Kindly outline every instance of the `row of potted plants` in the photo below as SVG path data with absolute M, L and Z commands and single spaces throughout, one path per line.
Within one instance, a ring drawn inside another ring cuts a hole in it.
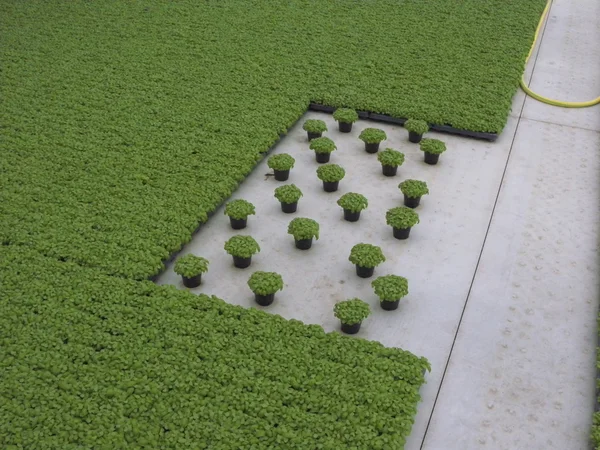
M 373 275 L 375 267 L 383 263 L 386 259 L 380 247 L 364 243 L 359 243 L 352 248 L 348 259 L 356 268 L 356 275 L 362 278 L 369 278 Z M 224 250 L 233 257 L 234 266 L 243 269 L 251 266 L 252 256 L 261 251 L 259 244 L 253 237 L 246 235 L 236 235 L 225 241 Z M 178 259 L 174 268 L 175 273 L 181 275 L 185 286 L 192 288 L 201 284 L 201 278 L 203 273 L 207 272 L 209 263 L 207 259 L 189 254 Z M 296 248 L 303 250 L 311 249 L 313 239 L 319 240 L 319 224 L 311 218 L 295 218 L 289 223 L 288 232 L 294 237 Z
M 437 164 L 440 155 L 447 149 L 442 141 L 435 139 L 423 139 L 423 135 L 429 131 L 429 125 L 425 121 L 417 119 L 408 119 L 403 125 L 408 132 L 409 142 L 420 143 L 420 148 L 424 153 L 425 163 L 433 165 Z M 322 163 L 329 162 L 331 153 L 336 149 L 335 143 L 329 138 L 321 136 L 328 129 L 324 121 L 316 119 L 309 119 L 303 124 L 303 128 L 307 133 L 311 149 L 315 151 L 317 162 Z M 387 135 L 383 130 L 375 128 L 365 128 L 358 137 L 365 143 L 365 152 L 370 153 L 377 153 L 381 142 L 387 139 Z M 340 108 L 334 112 L 333 117 L 338 122 L 340 132 L 349 133 L 352 129 L 353 123 L 357 121 L 359 117 L 356 111 L 344 108 Z
M 381 308 L 388 311 L 396 310 L 401 299 L 408 294 L 408 281 L 403 277 L 395 275 L 385 275 L 377 278 L 371 283 L 375 293 L 379 297 Z M 247 284 L 255 296 L 256 303 L 262 306 L 268 306 L 273 303 L 276 293 L 284 288 L 283 277 L 275 272 L 256 271 L 249 278 Z M 370 314 L 370 306 L 365 302 L 357 298 L 337 303 L 334 308 L 334 314 L 341 322 L 342 331 L 349 334 L 354 334 L 358 332 L 364 319 Z M 365 279 L 373 274 L 373 269 L 365 266 L 375 266 L 386 260 L 380 248 L 369 244 L 358 244 L 351 250 L 350 261 L 357 265 L 357 274 Z M 185 287 L 197 287 L 200 283 L 201 277 L 208 269 L 208 261 L 204 258 L 189 254 L 178 260 L 175 266 L 175 272 L 181 274 Z
M 421 196 L 429 192 L 426 183 L 416 180 L 405 180 L 401 185 L 405 198 L 405 206 L 392 208 L 386 212 L 386 223 L 392 227 L 394 237 L 398 239 L 407 239 L 412 227 L 419 223 L 419 215 L 412 209 L 419 205 Z M 350 222 L 355 222 L 359 220 L 362 211 L 368 207 L 368 201 L 366 197 L 360 194 L 351 192 L 343 195 L 338 199 L 337 204 L 343 209 L 344 219 Z M 255 208 L 253 204 L 245 200 L 239 199 L 228 203 L 225 208 L 225 214 L 229 216 L 232 228 L 238 230 L 246 227 L 248 216 L 255 214 Z M 299 199 L 303 194 L 297 186 L 291 184 L 275 188 L 275 196 L 280 202 L 282 211 L 287 214 L 296 212 Z M 299 237 L 306 230 L 310 230 L 311 237 L 318 236 L 318 223 L 311 219 L 300 218 L 292 220 L 288 229 L 289 233 Z M 309 243 L 304 243 L 300 246 L 306 246 L 310 247 Z

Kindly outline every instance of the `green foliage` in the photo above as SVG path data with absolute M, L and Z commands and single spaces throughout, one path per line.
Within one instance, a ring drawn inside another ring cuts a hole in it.
M 248 281 L 248 285 L 254 294 L 263 295 L 268 295 L 276 293 L 278 291 L 283 289 L 283 280 L 280 274 L 273 272 L 256 271 L 251 275 Z
M 281 171 L 289 170 L 293 168 L 295 163 L 295 159 L 290 155 L 286 153 L 274 155 L 267 160 L 268 167 L 274 170 Z
M 334 142 L 329 138 L 323 137 L 313 139 L 310 143 L 309 148 L 313 150 L 317 153 L 332 153 L 337 148 Z
M 359 137 L 363 142 L 371 144 L 379 143 L 387 138 L 386 134 L 383 130 L 375 128 L 366 128 L 360 133 Z
M 415 119 L 409 119 L 404 123 L 404 127 L 407 131 L 422 135 L 429 131 L 429 126 L 427 122 L 423 120 Z
M 282 203 L 286 204 L 290 204 L 298 202 L 303 195 L 302 191 L 294 184 L 280 186 L 275 189 L 274 195 L 276 199 Z
M 401 152 L 390 148 L 386 148 L 386 149 L 378 153 L 377 159 L 382 165 L 395 167 L 400 166 L 404 163 L 405 155 Z
M 336 121 L 344 123 L 352 123 L 357 122 L 359 118 L 358 114 L 355 110 L 347 108 L 340 108 L 333 112 L 333 117 Z
M 237 199 L 227 203 L 224 209 L 224 214 L 234 219 L 244 219 L 251 215 L 255 215 L 255 208 L 253 204 L 245 200 L 241 199 Z
M 419 223 L 419 218 L 418 214 L 411 208 L 406 207 L 402 206 L 403 207 L 396 207 L 391 209 L 386 212 L 386 223 L 394 228 L 400 229 L 404 229 L 409 228 Z
M 600 450 L 600 412 L 595 412 L 593 415 L 593 420 L 591 434 L 591 440 L 595 450 Z
M 426 182 L 421 181 L 412 179 L 409 179 L 402 182 L 398 186 L 403 194 L 410 198 L 415 198 L 420 197 L 424 195 L 429 194 L 429 190 L 427 186 Z
M 187 278 L 191 278 L 208 271 L 209 261 L 205 258 L 196 256 L 192 254 L 188 254 L 178 259 L 175 264 L 174 268 L 174 272 Z
M 0 337 L 1 341 L 0 378 L 0 447 L 30 449 L 245 449 L 364 448 L 401 448 L 411 428 L 420 398 L 419 389 L 424 382 L 423 370 L 429 367 L 428 361 L 398 348 L 385 348 L 381 343 L 346 337 L 338 333 L 325 333 L 320 326 L 305 324 L 251 308 L 246 309 L 206 295 L 195 295 L 175 288 L 102 275 L 99 271 L 45 257 L 25 247 L 8 245 L 0 253 Z
M 419 117 L 430 122 L 473 130 L 499 132 L 504 127 L 544 1 L 483 2 L 479 0 L 410 2 L 377 1 L 349 3 L 341 0 L 323 2 L 191 1 L 164 2 L 148 0 L 115 2 L 1 2 L 2 40 L 0 59 L 2 70 L 1 146 L 2 200 L 0 207 L 0 241 L 29 246 L 54 258 L 64 258 L 117 275 L 143 280 L 164 268 L 162 262 L 189 241 L 195 228 L 226 200 L 269 148 L 301 117 L 310 100 L 337 108 L 344 106 L 402 117 Z M 455 56 L 468 48 L 469 57 L 457 64 Z
M 446 146 L 444 142 L 437 139 L 425 138 L 420 141 L 420 150 L 428 153 L 435 154 L 440 154 L 446 151 Z
M 368 207 L 368 202 L 367 198 L 360 194 L 354 193 L 347 193 L 338 198 L 337 204 L 344 209 L 353 212 L 360 212 Z
M 343 179 L 345 175 L 345 170 L 341 166 L 334 164 L 326 164 L 319 166 L 316 172 L 319 179 L 325 182 L 334 182 L 339 181 Z
M 380 247 L 364 243 L 358 243 L 351 250 L 349 261 L 358 266 L 368 268 L 373 268 L 386 261 L 386 259 Z
M 340 319 L 341 322 L 348 325 L 353 325 L 361 322 L 369 316 L 371 311 L 369 305 L 361 299 L 355 298 L 347 300 L 335 304 L 334 309 L 334 314 L 336 318 Z
M 321 120 L 313 119 L 309 119 L 304 122 L 303 127 L 304 130 L 311 133 L 322 133 L 327 131 L 327 126 L 325 122 Z
M 371 284 L 374 289 L 375 294 L 379 297 L 381 301 L 395 301 L 400 299 L 408 294 L 408 282 L 406 278 L 395 275 L 388 275 L 384 276 L 381 276 L 375 279 Z
M 315 220 L 307 218 L 295 218 L 289 223 L 288 228 L 288 234 L 292 234 L 295 240 L 303 240 L 315 238 L 317 241 L 319 238 L 319 224 Z
M 250 236 L 244 235 L 235 235 L 225 242 L 224 248 L 227 253 L 233 256 L 244 258 L 249 258 L 254 254 L 260 252 L 260 247 L 256 240 Z

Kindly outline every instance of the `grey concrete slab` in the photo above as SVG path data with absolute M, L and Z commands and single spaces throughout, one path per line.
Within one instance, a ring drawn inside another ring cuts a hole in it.
M 598 260 L 600 207 L 600 133 L 521 119 L 502 189 L 449 365 L 422 449 L 567 450 L 589 449 L 589 433 L 595 398 L 595 376 L 596 320 L 600 295 L 600 265 Z
M 506 130 L 495 143 L 435 134 L 447 143 L 448 149 L 437 166 L 426 165 L 417 144 L 408 143 L 406 131 L 402 127 L 363 121 L 357 122 L 351 134 L 339 133 L 331 115 L 310 112 L 304 118 L 319 118 L 326 121 L 330 131 L 326 134 L 335 141 L 339 150 L 333 153 L 331 162 L 341 164 L 348 172 L 337 193 L 325 193 L 315 171 L 318 166 L 299 122 L 275 149 L 273 153 L 290 153 L 297 161 L 288 181 L 300 187 L 304 193 L 296 214 L 288 215 L 281 212 L 272 190 L 282 184 L 264 175 L 269 172 L 265 161 L 241 185 L 234 196 L 254 202 L 258 215 L 250 218 L 248 228 L 240 233 L 255 236 L 263 250 L 254 258 L 251 268 L 242 270 L 232 267 L 232 258 L 223 251 L 224 241 L 238 232 L 231 230 L 222 210 L 218 211 L 185 248 L 183 254 L 190 252 L 210 259 L 210 268 L 201 286 L 191 292 L 213 294 L 233 303 L 249 307 L 256 306 L 246 281 L 254 270 L 278 271 L 284 277 L 285 287 L 268 311 L 283 316 L 321 325 L 328 331 L 338 330 L 339 324 L 331 312 L 335 302 L 357 296 L 372 304 L 373 315 L 367 319 L 358 337 L 379 341 L 388 346 L 400 347 L 429 359 L 433 368 L 422 391 L 423 398 L 413 431 L 405 448 L 414 450 L 420 446 L 473 276 L 500 183 L 517 121 L 511 117 Z M 360 242 L 376 244 L 383 248 L 387 261 L 376 269 L 375 275 L 398 274 L 408 278 L 410 292 L 395 313 L 381 310 L 368 280 L 358 279 L 348 258 L 351 247 Z M 408 241 L 396 241 L 385 221 L 385 213 L 389 208 L 402 205 L 402 195 L 397 186 L 405 178 L 422 179 L 428 183 L 431 193 L 417 210 L 422 221 L 414 228 Z M 388 136 L 382 147 L 393 147 L 405 153 L 406 161 L 395 178 L 384 177 L 375 155 L 367 154 L 357 137 L 364 127 L 384 128 Z M 293 217 L 314 217 L 321 225 L 321 237 L 308 252 L 295 249 L 292 236 L 287 235 L 287 225 Z M 343 193 L 352 191 L 365 194 L 370 204 L 357 223 L 345 222 L 337 200 Z M 184 289 L 171 264 L 157 282 L 168 283 Z
M 553 99 L 565 101 L 586 101 L 600 96 L 600 3 L 596 0 L 580 0 L 575 2 L 568 0 L 554 0 L 535 65 L 530 87 L 536 93 Z M 543 103 L 531 98 L 527 98 L 523 112 L 523 117 L 536 120 L 600 131 L 600 105 L 581 109 L 560 108 Z

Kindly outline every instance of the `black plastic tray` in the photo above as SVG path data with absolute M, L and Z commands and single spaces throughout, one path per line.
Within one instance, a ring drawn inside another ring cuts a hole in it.
M 478 132 L 458 129 L 448 125 L 444 125 L 430 124 L 430 129 L 434 131 L 489 141 L 494 142 L 498 138 L 498 134 L 494 133 Z M 402 125 L 406 122 L 407 118 L 396 118 L 388 115 L 363 111 L 358 111 L 359 118 L 388 123 Z M 337 108 L 310 102 L 309 107 L 310 110 L 329 113 L 333 113 Z

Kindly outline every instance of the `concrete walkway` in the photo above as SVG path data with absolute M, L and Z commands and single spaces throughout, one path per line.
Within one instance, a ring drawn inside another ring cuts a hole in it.
M 404 128 L 359 121 L 351 134 L 340 134 L 330 115 L 307 113 L 306 118 L 321 118 L 329 124 L 329 135 L 339 147 L 330 161 L 342 165 L 348 172 L 337 193 L 325 194 L 315 174 L 317 166 L 299 122 L 273 152 L 293 154 L 297 162 L 289 181 L 304 190 L 297 214 L 282 214 L 272 190 L 281 184 L 263 175 L 270 172 L 264 161 L 234 195 L 254 202 L 258 211 L 242 234 L 251 234 L 263 247 L 248 270 L 235 269 L 223 248 L 224 241 L 235 234 L 220 210 L 183 250 L 208 258 L 212 264 L 200 287 L 191 291 L 217 295 L 232 303 L 255 306 L 246 281 L 255 269 L 281 272 L 287 285 L 267 311 L 323 326 L 328 332 L 340 328 L 331 311 L 337 301 L 358 296 L 371 304 L 373 312 L 358 336 L 379 341 L 388 346 L 402 347 L 430 360 L 433 370 L 428 375 L 415 423 L 406 450 L 533 449 L 587 450 L 595 393 L 596 318 L 600 294 L 599 236 L 600 208 L 600 106 L 577 111 L 547 106 L 518 93 L 507 126 L 495 144 L 442 135 L 430 135 L 444 140 L 448 147 L 438 166 L 426 166 L 416 145 L 408 143 Z M 532 89 L 560 99 L 582 101 L 600 94 L 600 4 L 596 0 L 558 1 L 554 4 L 540 44 L 528 66 Z M 382 312 L 367 280 L 357 278 L 347 258 L 351 247 L 360 241 L 381 245 L 388 260 L 376 270 L 376 276 L 391 273 L 407 276 L 410 292 L 396 312 Z M 408 241 L 394 240 L 385 221 L 385 211 L 402 203 L 397 184 L 408 177 L 427 181 L 431 191 L 417 210 L 421 218 Z M 362 128 L 381 127 L 389 136 L 382 146 L 396 148 L 406 153 L 406 161 L 395 178 L 382 177 L 375 155 L 367 155 L 357 137 Z M 321 237 L 307 253 L 295 249 L 286 225 L 294 217 L 314 217 L 321 225 Z M 348 191 L 364 193 L 370 205 L 355 225 L 344 221 L 335 200 Z M 157 282 L 184 288 L 170 265 Z
M 454 449 L 539 449 L 576 450 L 589 448 L 589 431 L 595 403 L 595 375 L 596 319 L 600 294 L 599 236 L 600 208 L 600 106 L 578 110 L 553 107 L 521 95 L 514 98 L 513 115 L 517 120 L 503 181 L 455 341 L 421 448 L 429 450 Z M 600 91 L 600 3 L 594 0 L 574 2 L 558 0 L 552 6 L 541 43 L 528 68 L 530 86 L 536 92 L 560 100 L 583 101 L 599 96 Z

